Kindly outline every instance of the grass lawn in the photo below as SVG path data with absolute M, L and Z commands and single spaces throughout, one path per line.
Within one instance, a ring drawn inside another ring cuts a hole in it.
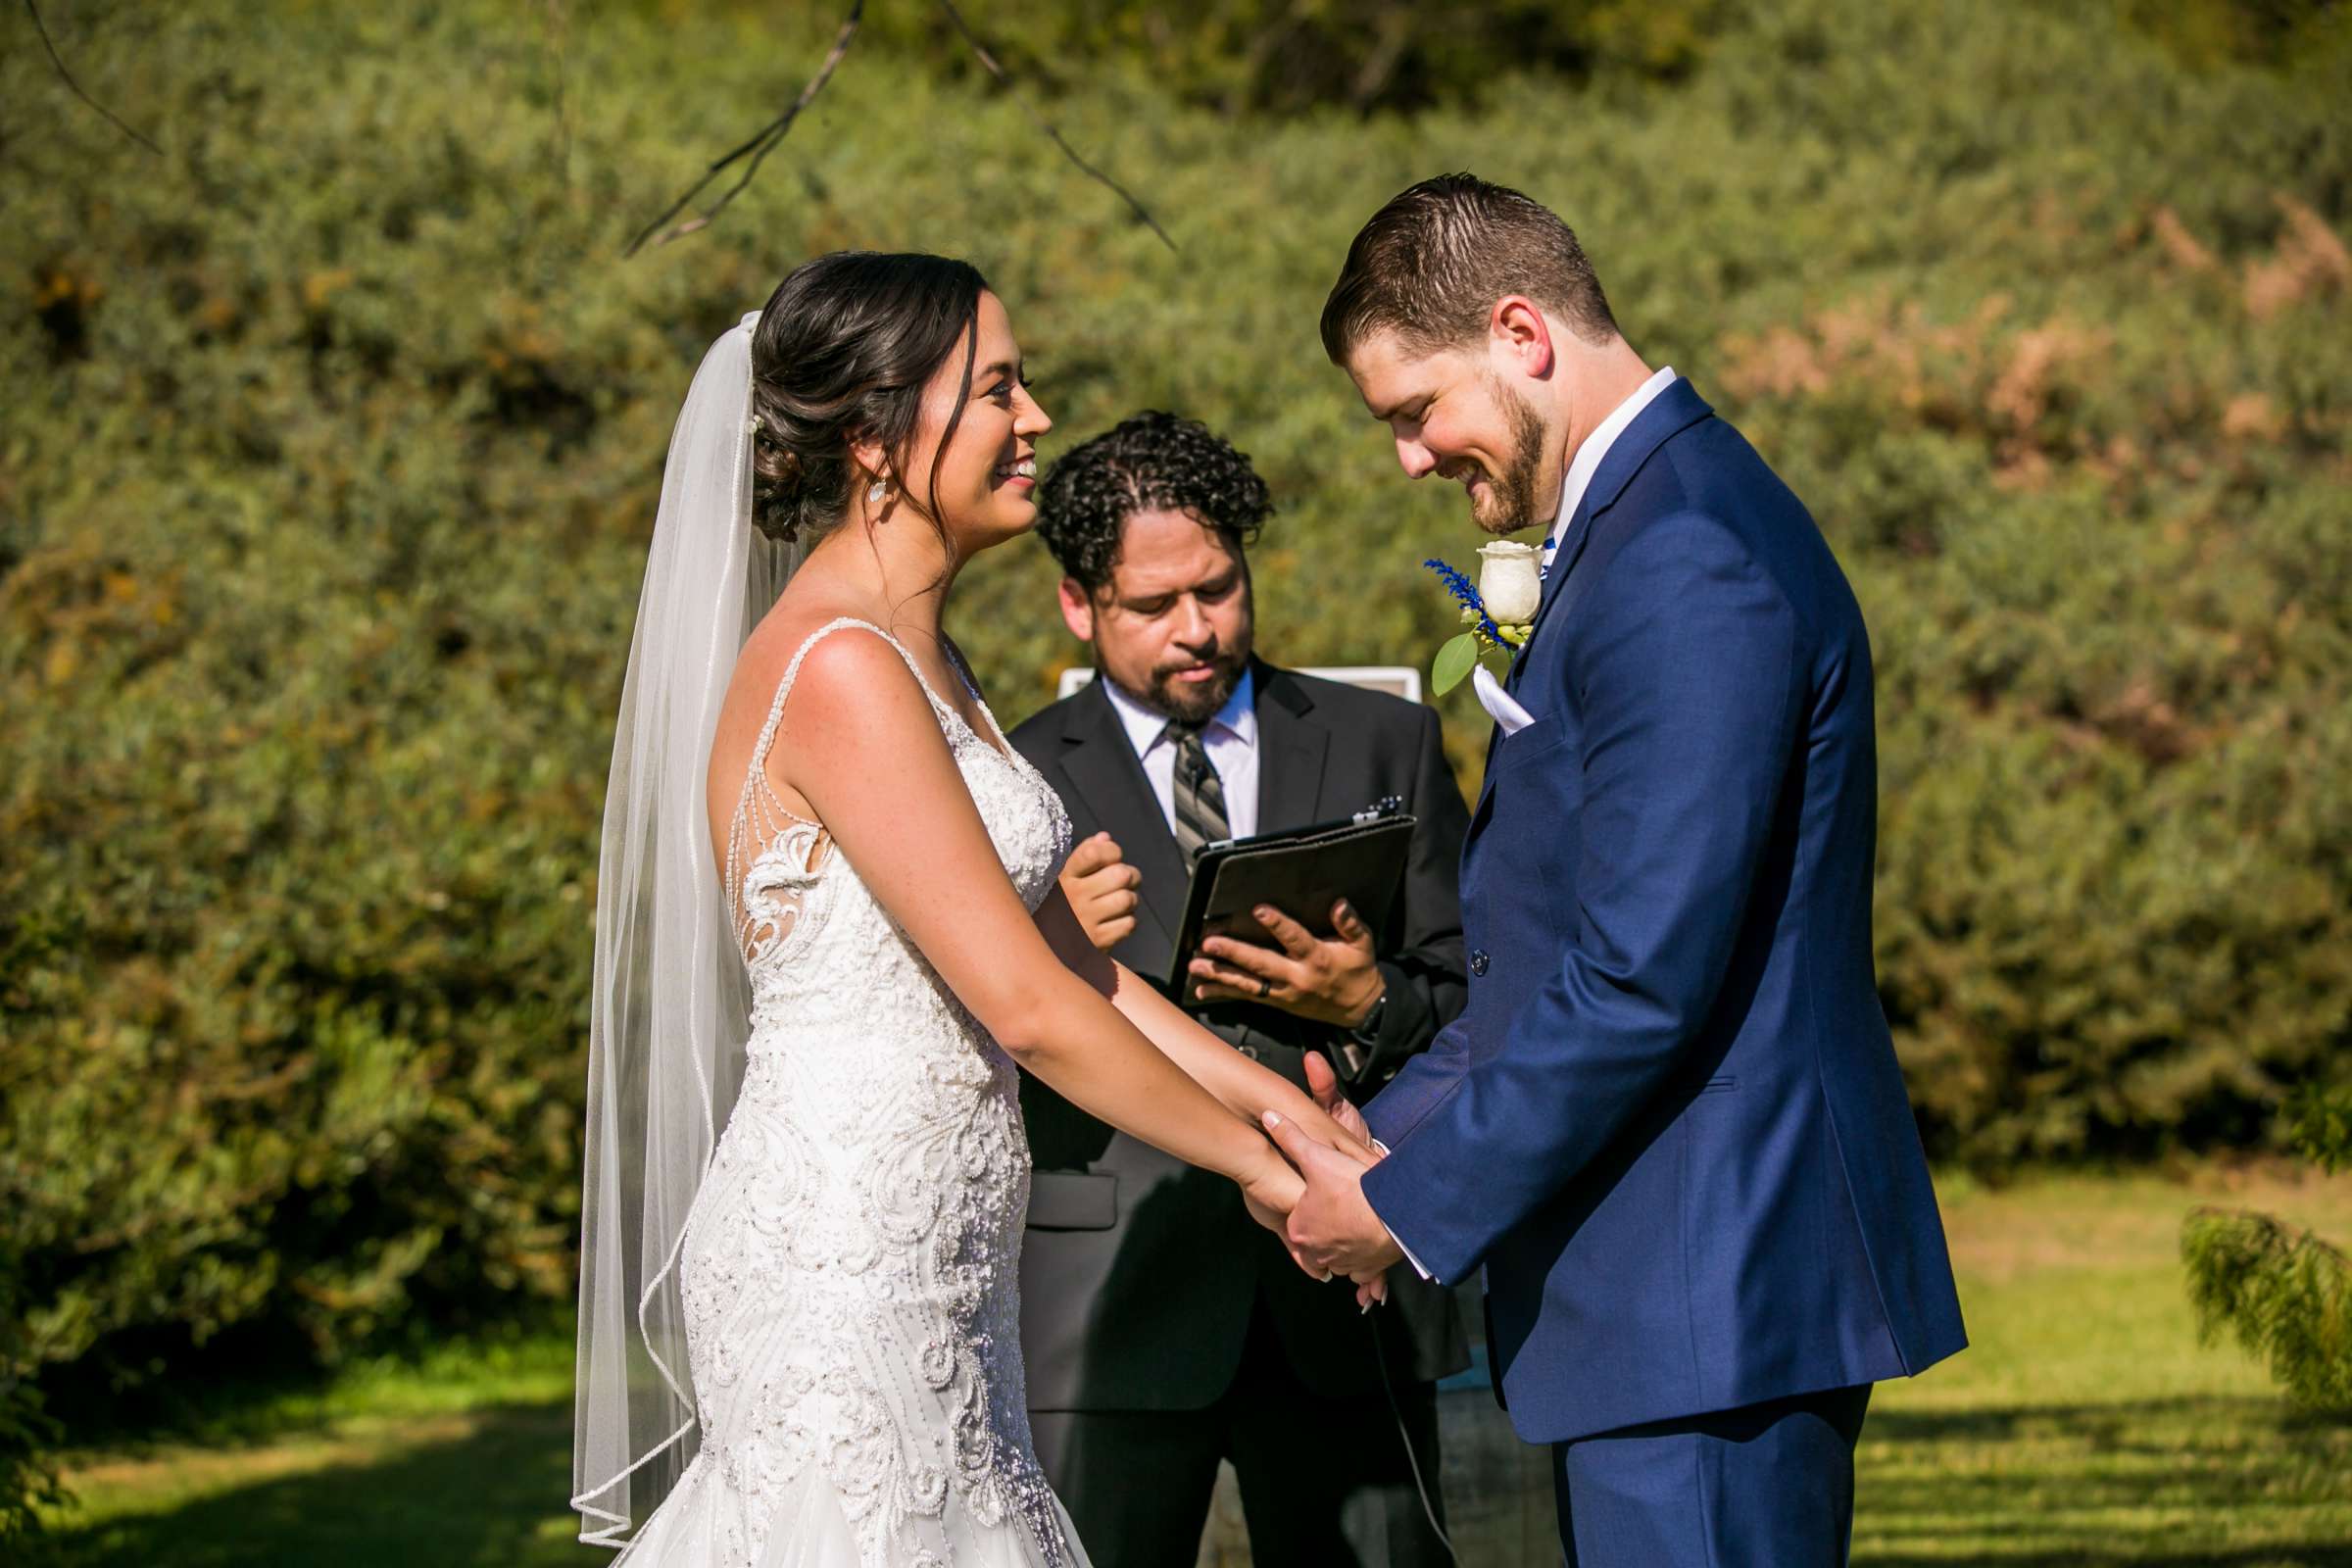
M 2227 1565 L 2230 1568 L 2352 1564 L 2352 1423 L 2299 1415 L 2277 1397 L 2262 1369 L 2230 1347 L 2199 1348 L 2184 1298 L 2176 1243 L 2182 1213 L 2197 1202 L 2263 1208 L 2339 1239 L 2352 1239 L 2352 1182 L 2203 1169 L 2184 1179 L 2056 1177 L 1994 1193 L 1948 1181 L 1940 1187 L 1972 1348 L 1914 1382 L 1880 1389 L 1859 1451 L 1855 1563 L 1880 1568 L 1958 1563 L 2038 1568 L 2077 1564 Z
M 1917 1382 L 1881 1389 L 1861 1445 L 1855 1561 L 1870 1568 L 2049 1568 L 2080 1564 L 2352 1567 L 2352 1424 L 2296 1414 L 2274 1396 L 2262 1371 L 2231 1348 L 2197 1347 L 2174 1251 L 2180 1217 L 2196 1202 L 2247 1203 L 2352 1240 L 2352 1183 L 2202 1167 L 2181 1176 L 2046 1176 L 1996 1192 L 1948 1178 L 1941 1189 L 1974 1346 Z M 455 1349 L 424 1364 L 365 1367 L 323 1390 L 242 1409 L 200 1444 L 172 1441 L 72 1454 L 68 1478 L 79 1503 L 56 1520 L 58 1563 L 166 1565 L 594 1564 L 604 1560 L 574 1543 L 567 1511 L 570 1341 L 551 1336 L 488 1349 Z M 1500 1556 L 1479 1555 L 1470 1568 L 1505 1568 Z M 1514 1557 L 1544 1563 L 1539 1546 Z

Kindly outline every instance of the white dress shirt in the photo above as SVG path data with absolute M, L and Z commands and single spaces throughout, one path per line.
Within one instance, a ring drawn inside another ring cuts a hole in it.
M 1204 750 L 1221 782 L 1229 831 L 1234 838 L 1250 836 L 1257 831 L 1258 800 L 1257 723 L 1254 709 L 1253 671 L 1246 668 L 1234 692 L 1201 731 Z M 1174 775 L 1176 745 L 1165 733 L 1170 717 L 1146 708 L 1105 676 L 1099 676 L 1138 757 L 1170 830 L 1174 832 Z
M 1546 569 L 1564 539 L 1564 533 L 1599 466 L 1613 443 L 1641 413 L 1678 377 L 1671 365 L 1658 370 L 1605 417 L 1577 449 L 1564 480 L 1562 495 L 1553 524 L 1543 546 L 1541 564 Z
M 1546 575 L 1579 505 L 1611 446 L 1640 414 L 1677 378 L 1672 366 L 1661 368 L 1612 411 L 1576 450 L 1565 476 L 1560 503 L 1541 551 L 1541 568 Z M 1482 662 L 1473 670 L 1473 691 L 1486 711 L 1508 735 L 1533 722 L 1533 716 L 1504 690 L 1501 683 Z

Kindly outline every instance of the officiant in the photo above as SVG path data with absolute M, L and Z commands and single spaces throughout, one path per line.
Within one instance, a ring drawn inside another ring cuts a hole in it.
M 1213 938 L 1187 961 L 1201 998 L 1192 1008 L 1237 1050 L 1304 1085 L 1307 1053 L 1323 1054 L 1351 1098 L 1368 1099 L 1463 1008 L 1467 985 L 1455 877 L 1468 815 L 1444 757 L 1436 711 L 1413 702 L 1290 671 L 1255 657 L 1249 550 L 1272 510 L 1268 489 L 1242 454 L 1197 421 L 1146 412 L 1055 462 L 1039 488 L 1037 531 L 1060 566 L 1059 607 L 1072 634 L 1091 645 L 1097 679 L 1020 725 L 1009 739 L 1062 796 L 1078 840 L 1061 884 L 1096 944 L 1155 984 L 1169 972 L 1194 855 L 1203 843 L 1343 818 L 1393 796 L 1419 819 L 1396 909 L 1265 910 L 1269 947 Z M 1435 1380 L 1468 1363 L 1462 1327 L 1450 1293 L 1395 1270 L 1388 1307 L 1360 1314 L 1347 1282 L 1312 1282 L 1244 1210 L 1237 1189 L 1102 1124 L 1024 1074 L 1021 1096 L 1035 1169 L 1022 1267 L 1023 1342 L 1039 1454 L 1099 1568 L 1192 1568 L 1221 1458 L 1235 1465 L 1255 1561 L 1271 1564 L 1435 1564 L 1446 1560 L 1412 1470 L 1439 1507 Z

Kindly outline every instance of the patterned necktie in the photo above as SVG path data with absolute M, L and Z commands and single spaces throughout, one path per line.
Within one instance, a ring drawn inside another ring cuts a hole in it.
M 1230 831 L 1222 781 L 1209 760 L 1201 737 L 1201 726 L 1171 719 L 1162 734 L 1175 746 L 1173 801 L 1175 837 L 1188 859 L 1196 856 L 1204 844 L 1229 838 Z

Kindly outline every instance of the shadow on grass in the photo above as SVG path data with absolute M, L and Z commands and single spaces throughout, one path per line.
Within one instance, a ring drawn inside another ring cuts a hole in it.
M 53 1568 L 148 1565 L 160 1568 L 389 1568 L 394 1564 L 588 1565 L 605 1559 L 548 1525 L 572 1519 L 565 1505 L 570 1488 L 571 1406 L 567 1403 L 491 1406 L 474 1413 L 472 1432 L 454 1441 L 405 1449 L 379 1462 L 341 1465 L 218 1493 L 163 1512 L 126 1516 L 57 1533 L 39 1561 Z
M 2289 1412 L 2263 1398 L 2202 1398 L 2090 1405 L 1875 1412 L 1865 1430 L 1855 1568 L 2352 1568 L 2352 1425 Z M 234 1488 L 156 1513 L 123 1517 L 61 1533 L 44 1560 L 58 1568 L 379 1568 L 416 1563 L 579 1568 L 597 1559 L 569 1538 L 569 1403 L 502 1404 L 477 1411 L 466 1437 L 403 1449 L 385 1458 Z M 1529 1453 L 1486 1411 L 1456 1411 L 1447 1428 L 1448 1507 L 1464 1532 L 1464 1561 L 1478 1568 L 1555 1568 L 1547 1463 L 1514 1463 Z
M 2298 1409 L 2274 1396 L 2202 1395 L 2176 1398 L 2071 1404 L 2043 1404 L 1957 1409 L 1887 1408 L 1884 1400 L 1875 1401 L 1866 1421 L 1865 1441 L 1910 1444 L 1948 1442 L 1994 1444 L 2015 1441 L 2038 1431 L 2062 1431 L 2078 1435 L 2186 1429 L 2211 1432 L 2217 1424 L 2238 1431 L 2262 1430 L 2286 1446 L 2322 1446 L 2352 1441 L 2352 1416 Z
M 2352 1568 L 2352 1423 L 2291 1409 L 2274 1398 L 2203 1396 L 2112 1403 L 1872 1412 L 1863 1436 L 1854 1562 L 1861 1568 Z

